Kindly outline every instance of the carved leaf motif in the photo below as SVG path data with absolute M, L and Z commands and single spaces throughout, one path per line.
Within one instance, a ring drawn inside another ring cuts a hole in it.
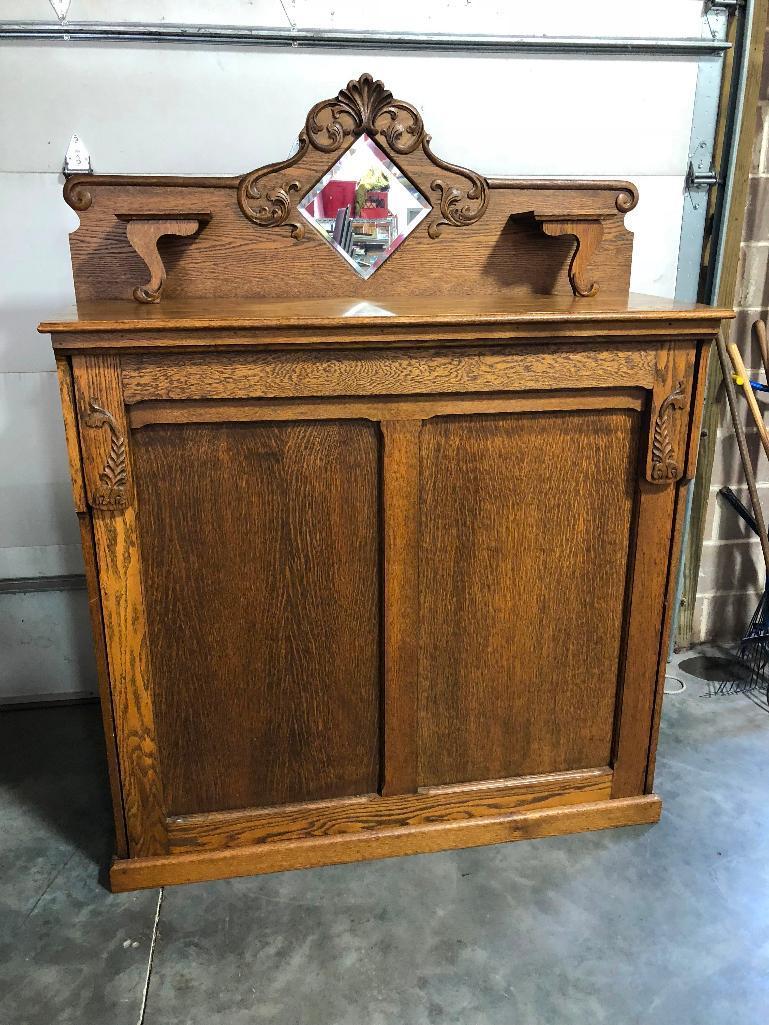
M 677 386 L 665 399 L 660 406 L 654 425 L 652 448 L 651 479 L 658 482 L 677 479 L 680 472 L 670 434 L 670 416 L 673 409 L 683 409 L 683 382 L 678 382 Z
M 440 193 L 440 217 L 431 221 L 428 227 L 428 233 L 431 238 L 438 238 L 446 224 L 458 227 L 468 226 L 481 218 L 487 209 L 489 195 L 488 186 L 484 178 L 472 171 L 443 161 L 432 152 L 429 145 L 431 137 L 426 135 L 423 141 L 423 149 L 426 156 L 439 167 L 467 181 L 468 185 L 462 188 L 441 179 L 434 179 L 431 183 L 431 189 Z
M 125 440 L 113 416 L 94 399 L 89 402 L 89 412 L 85 419 L 85 423 L 88 427 L 98 429 L 107 426 L 110 432 L 110 448 L 107 459 L 99 476 L 99 484 L 92 495 L 92 505 L 99 508 L 113 509 L 126 507 L 127 466 Z
M 302 134 L 299 140 L 300 144 L 297 153 L 285 161 L 271 164 L 252 172 L 241 179 L 238 189 L 238 203 L 243 214 L 254 223 L 262 227 L 278 227 L 284 224 L 291 227 L 291 236 L 298 240 L 304 237 L 305 229 L 301 220 L 289 220 L 293 208 L 290 194 L 301 191 L 301 184 L 299 180 L 286 178 L 284 172 L 299 162 L 307 151 L 309 143 L 306 136 Z

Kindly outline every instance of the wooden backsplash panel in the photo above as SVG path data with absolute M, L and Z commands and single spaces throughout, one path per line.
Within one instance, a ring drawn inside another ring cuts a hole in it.
M 543 204 L 555 210 L 593 209 L 609 216 L 603 240 L 590 265 L 601 284 L 603 297 L 628 295 L 632 239 L 614 205 L 614 193 L 586 191 L 578 194 L 522 190 L 491 189 L 488 211 L 477 223 L 462 228 L 446 227 L 438 239 L 430 239 L 424 221 L 370 279 L 363 281 L 310 226 L 302 240 L 293 239 L 286 228 L 264 229 L 244 219 L 234 188 L 159 188 L 143 185 L 139 178 L 134 186 L 93 186 L 93 205 L 79 213 L 82 225 L 70 237 L 77 300 L 131 299 L 133 287 L 148 276 L 145 267 L 126 239 L 126 225 L 114 216 L 124 209 L 203 209 L 212 211 L 212 220 L 194 240 L 166 238 L 159 245 L 169 273 L 163 297 L 301 298 L 344 296 L 377 299 L 396 296 L 478 294 L 573 294 L 566 273 L 575 242 L 568 238 L 548 238 L 534 223 L 509 218 Z

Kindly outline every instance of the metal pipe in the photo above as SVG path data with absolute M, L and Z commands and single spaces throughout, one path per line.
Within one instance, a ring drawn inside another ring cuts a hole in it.
M 442 33 L 413 33 L 290 28 L 253 28 L 248 26 L 192 25 L 157 23 L 110 23 L 94 22 L 0 22 L 0 39 L 47 41 L 79 41 L 245 45 L 264 47 L 321 48 L 367 50 L 413 50 L 501 53 L 511 52 L 566 55 L 689 57 L 718 56 L 732 45 L 723 40 L 708 38 L 621 38 L 446 34 Z

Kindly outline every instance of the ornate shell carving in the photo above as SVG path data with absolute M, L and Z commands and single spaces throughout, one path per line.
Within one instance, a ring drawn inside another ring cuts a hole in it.
M 426 134 L 423 141 L 423 150 L 428 159 L 442 169 L 466 180 L 468 185 L 461 189 L 455 184 L 436 178 L 431 183 L 431 189 L 440 193 L 440 216 L 432 220 L 428 226 L 428 234 L 432 239 L 438 238 L 444 225 L 448 224 L 457 227 L 462 227 L 473 223 L 482 217 L 487 208 L 489 196 L 488 186 L 484 178 L 477 173 L 442 160 L 433 153 L 429 145 L 431 137 Z
M 381 135 L 395 153 L 405 154 L 413 152 L 420 144 L 424 131 L 423 121 L 417 109 L 404 101 L 394 99 L 392 94 L 380 80 L 374 80 L 370 74 L 364 74 L 357 80 L 351 80 L 335 98 L 321 101 L 313 106 L 307 115 L 305 132 L 314 147 L 326 153 L 336 152 L 348 138 L 366 133 L 373 137 Z

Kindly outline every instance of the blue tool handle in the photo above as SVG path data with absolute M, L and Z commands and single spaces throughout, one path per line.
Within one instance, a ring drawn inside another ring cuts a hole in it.
M 755 534 L 759 534 L 758 526 L 754 517 L 741 501 L 737 497 L 730 487 L 725 486 L 719 489 L 718 494 L 726 500 Z

